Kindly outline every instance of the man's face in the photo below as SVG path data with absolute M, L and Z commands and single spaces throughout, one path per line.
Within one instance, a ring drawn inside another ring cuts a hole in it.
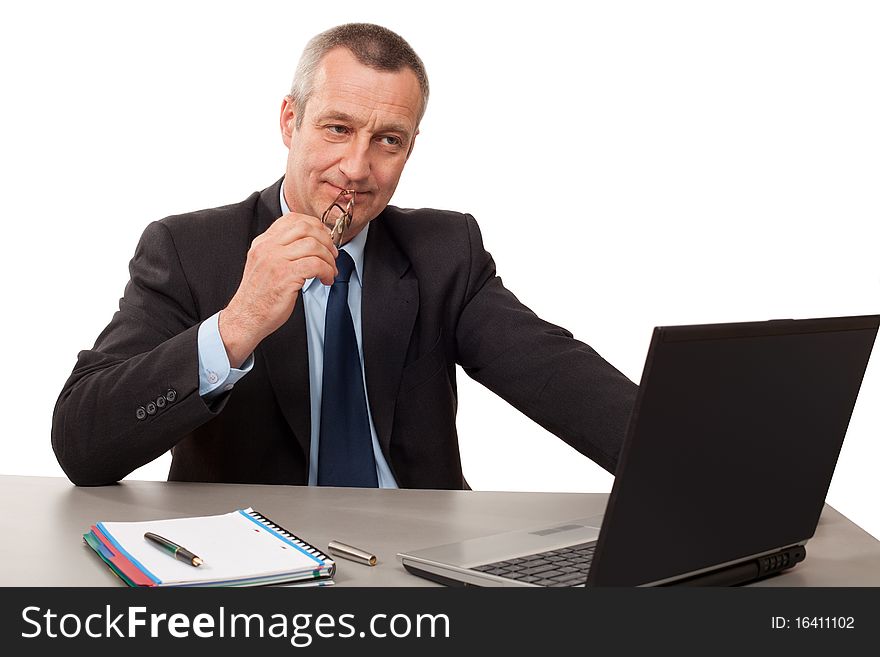
M 281 125 L 284 142 L 289 149 L 284 188 L 285 198 L 292 211 L 319 218 L 343 188 L 357 191 L 353 221 L 344 238 L 347 242 L 385 208 L 395 190 L 417 134 L 417 122 L 422 100 L 420 88 L 415 74 L 407 68 L 394 72 L 377 71 L 361 64 L 346 48 L 336 48 L 325 55 L 316 73 L 313 93 L 307 102 L 301 126 L 295 127 L 298 110 L 288 98 L 282 106 Z

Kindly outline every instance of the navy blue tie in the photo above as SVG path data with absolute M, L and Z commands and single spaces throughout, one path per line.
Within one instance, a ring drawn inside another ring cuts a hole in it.
M 377 487 L 378 483 L 359 354 L 354 327 L 348 304 L 349 279 L 354 269 L 354 262 L 349 254 L 340 249 L 336 262 L 338 273 L 329 293 L 326 315 L 324 337 L 323 379 L 319 452 L 318 459 L 318 485 L 333 486 Z

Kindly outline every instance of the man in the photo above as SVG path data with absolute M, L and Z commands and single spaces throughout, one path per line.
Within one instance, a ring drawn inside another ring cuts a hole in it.
M 55 406 L 52 435 L 54 451 L 69 478 L 79 486 L 113 483 L 171 448 L 170 480 L 438 488 L 464 488 L 455 423 L 456 405 L 455 365 L 613 473 L 637 386 L 565 330 L 540 320 L 503 287 L 472 216 L 449 212 L 402 210 L 388 205 L 414 144 L 429 93 L 422 61 L 399 35 L 374 25 L 355 24 L 336 27 L 313 38 L 302 55 L 291 93 L 283 102 L 279 126 L 289 153 L 284 179 L 238 204 L 164 219 L 146 228 L 130 266 L 131 277 L 117 312 L 92 349 L 82 353 Z M 352 220 L 338 249 L 321 217 L 335 199 L 343 207 L 353 202 Z

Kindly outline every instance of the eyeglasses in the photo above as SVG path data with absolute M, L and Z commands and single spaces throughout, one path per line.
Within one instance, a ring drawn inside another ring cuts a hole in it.
M 355 190 L 342 190 L 322 215 L 322 221 L 325 225 L 334 224 L 331 233 L 331 238 L 335 246 L 339 248 L 342 242 L 343 237 L 352 222 L 356 194 Z M 343 208 L 340 204 L 340 200 L 346 196 L 350 196 L 350 198 Z M 338 217 L 333 218 L 334 212 L 340 213 Z

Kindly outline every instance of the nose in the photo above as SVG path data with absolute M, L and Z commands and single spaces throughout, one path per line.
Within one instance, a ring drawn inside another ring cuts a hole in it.
M 369 178 L 371 168 L 369 156 L 369 141 L 363 143 L 359 140 L 353 140 L 348 143 L 345 151 L 338 165 L 341 173 L 351 182 L 363 181 Z

